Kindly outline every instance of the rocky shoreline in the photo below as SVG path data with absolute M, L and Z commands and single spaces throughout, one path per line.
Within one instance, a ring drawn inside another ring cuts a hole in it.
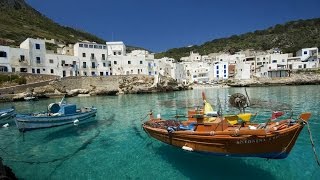
M 211 86 L 192 85 L 186 86 L 178 83 L 173 79 L 169 77 L 161 76 L 133 75 L 127 76 L 94 77 L 78 77 L 56 78 L 49 82 L 45 85 L 41 85 L 37 87 L 25 85 L 19 88 L 15 87 L 8 88 L 7 92 L 0 89 L 0 102 L 23 101 L 25 97 L 34 97 L 38 99 L 44 98 L 61 97 L 65 95 L 68 97 L 79 96 L 89 96 L 110 95 L 131 94 L 154 93 L 187 90 L 195 88 L 215 88 L 238 87 L 251 87 L 268 86 L 291 85 L 320 85 L 320 74 L 312 73 L 302 73 L 300 74 L 293 74 L 289 77 L 273 78 L 256 78 L 248 80 L 231 80 L 223 81 L 218 84 Z
M 248 80 L 244 80 L 238 81 L 240 80 L 229 81 L 225 84 L 231 87 L 252 87 L 271 86 L 291 85 L 320 85 L 320 74 L 310 73 L 302 73 L 300 74 L 293 74 L 292 73 L 290 77 L 268 78 L 256 78 Z
M 15 92 L 15 89 L 23 89 L 21 88 L 9 88 L 8 93 L 1 91 L 0 102 L 17 101 L 24 101 L 26 97 L 34 97 L 38 99 L 44 98 L 59 97 L 66 95 L 67 97 L 80 96 L 91 96 L 108 95 L 131 94 L 152 93 L 161 92 L 178 91 L 192 89 L 192 86 L 185 86 L 176 82 L 175 80 L 169 77 L 162 76 L 158 76 L 134 75 L 128 76 L 121 76 L 99 77 L 70 77 L 58 79 L 54 79 L 46 85 L 31 88 L 26 85 L 24 90 L 19 92 Z

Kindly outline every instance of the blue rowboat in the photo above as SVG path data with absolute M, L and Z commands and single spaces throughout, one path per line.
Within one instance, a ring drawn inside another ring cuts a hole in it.
M 19 130 L 23 132 L 26 131 L 35 129 L 46 128 L 65 125 L 69 124 L 73 124 L 77 125 L 77 124 L 87 120 L 96 115 L 97 109 L 94 107 L 85 107 L 77 109 L 75 104 L 54 103 L 50 103 L 48 107 L 48 112 L 44 113 L 21 114 L 17 114 L 15 120 L 16 125 Z

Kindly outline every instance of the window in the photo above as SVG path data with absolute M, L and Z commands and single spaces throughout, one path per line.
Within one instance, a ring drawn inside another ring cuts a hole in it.
M 20 59 L 19 62 L 25 61 L 25 56 L 24 55 L 20 55 Z
M 217 76 L 219 73 L 219 71 L 216 71 Z
M 37 69 L 37 74 L 40 74 L 40 69 Z
M 118 55 L 121 55 L 121 52 L 118 52 Z
M 92 68 L 96 68 L 95 62 L 92 62 Z
M 15 72 L 15 68 L 12 68 L 12 72 Z
M 282 59 L 282 62 L 285 62 L 285 59 Z
M 106 46 L 103 46 L 103 49 L 106 49 Z
M 128 64 L 131 64 L 131 61 L 128 61 Z
M 100 76 L 103 76 L 103 72 L 100 72 Z
M 40 58 L 41 57 L 36 57 L 36 63 L 39 64 L 41 63 Z
M 91 60 L 94 60 L 95 58 L 94 54 L 92 52 L 91 54 Z
M 45 69 L 42 70 L 45 72 Z
M 116 55 L 116 52 L 113 52 L 114 55 Z
M 226 65 L 224 65 L 224 69 L 226 69 Z
M 87 76 L 87 72 L 83 72 L 84 76 Z
M 89 48 L 93 48 L 93 45 L 89 45 Z
M 86 57 L 86 53 L 82 53 L 82 57 Z
M 103 46 L 99 45 L 99 49 L 102 49 L 102 47 Z
M 114 64 L 117 64 L 117 61 L 114 61 Z
M 272 63 L 277 63 L 277 60 L 272 60 Z
M 88 44 L 84 44 L 84 47 L 87 48 L 88 48 Z
M 102 60 L 105 60 L 105 54 L 102 54 Z
M 86 62 L 83 62 L 83 68 L 86 68 Z
M 65 64 L 65 60 L 61 60 L 61 66 L 64 66 Z
M 98 49 L 98 45 L 94 45 L 94 48 Z
M 35 69 L 32 68 L 32 73 L 35 73 Z
M 106 67 L 106 63 L 103 63 L 103 67 Z
M 224 70 L 224 74 L 226 74 L 226 70 Z
M 217 71 L 219 68 L 219 66 L 216 66 Z
M 140 61 L 140 64 L 143 64 L 143 61 Z
M 35 44 L 36 49 L 40 49 L 40 44 Z
M 79 44 L 79 47 L 83 47 L 83 44 Z
M 308 54 L 308 52 L 306 51 L 304 51 L 304 54 Z
M 7 57 L 7 53 L 3 51 L 0 51 L 0 57 Z
M 54 69 L 52 69 L 50 70 L 51 74 L 54 74 Z
M 49 63 L 52 63 L 50 64 L 54 63 L 53 59 L 49 59 Z

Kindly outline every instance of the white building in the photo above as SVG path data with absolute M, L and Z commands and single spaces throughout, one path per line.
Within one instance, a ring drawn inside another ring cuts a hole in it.
M 121 41 L 117 41 L 119 42 L 106 42 L 108 54 L 108 56 L 125 56 L 126 54 L 126 48 L 125 44 Z
M 222 61 L 220 62 L 216 62 L 213 66 L 212 73 L 213 71 L 212 75 L 213 74 L 212 80 L 214 80 L 215 81 L 228 79 L 229 73 L 228 74 L 229 70 L 228 67 L 228 62 Z
M 250 74 L 251 70 L 251 64 L 245 63 L 244 62 L 242 63 L 237 64 L 235 72 L 235 79 L 242 80 L 250 79 L 251 73 Z
M 312 47 L 314 48 L 304 48 L 296 52 L 296 55 L 297 57 L 301 57 L 301 61 L 317 61 L 318 59 L 318 48 L 316 47 Z

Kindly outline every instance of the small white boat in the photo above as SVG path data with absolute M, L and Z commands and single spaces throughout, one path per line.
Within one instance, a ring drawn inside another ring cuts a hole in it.
M 28 97 L 24 97 L 24 100 L 28 101 L 37 100 L 37 98 L 33 96 L 26 96 Z

